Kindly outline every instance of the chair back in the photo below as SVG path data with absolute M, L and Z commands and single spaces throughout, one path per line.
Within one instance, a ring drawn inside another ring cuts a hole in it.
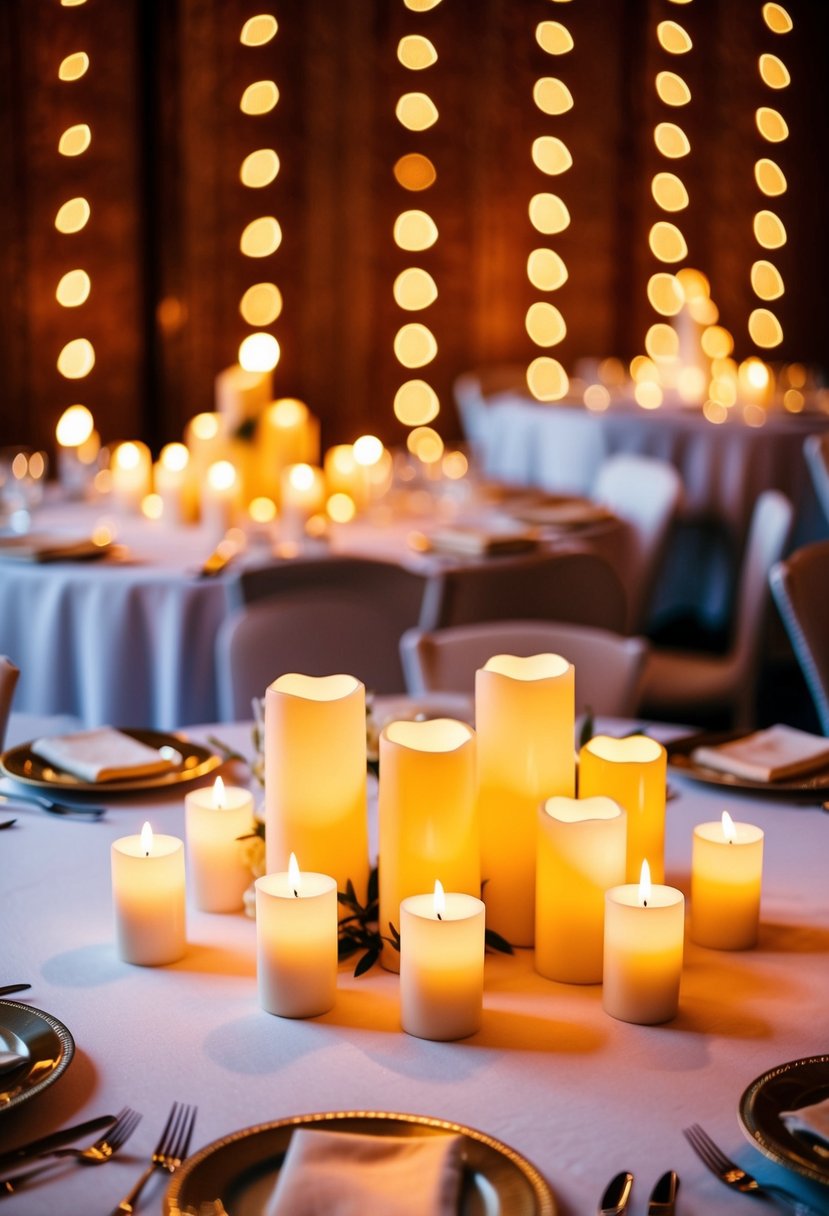
M 804 443 L 804 453 L 818 499 L 826 519 L 829 520 L 829 434 L 817 434 L 807 437 Z
M 673 519 L 681 498 L 682 486 L 681 476 L 672 464 L 655 458 L 630 454 L 619 454 L 610 457 L 602 463 L 594 482 L 592 496 L 628 523 L 632 532 L 632 550 L 626 589 L 628 596 L 628 630 L 644 630 L 648 610 Z
M 354 556 L 334 556 L 315 559 L 280 560 L 256 567 L 243 568 L 228 582 L 227 592 L 230 608 L 238 608 L 285 592 L 318 590 L 332 594 L 342 591 L 361 596 L 368 602 L 375 600 L 382 602 L 388 615 L 398 624 L 400 632 L 418 622 L 426 581 L 424 576 L 393 562 Z
M 18 669 L 7 656 L 0 656 L 0 749 L 2 748 L 15 689 L 20 673 Z
M 648 647 L 645 639 L 624 636 L 605 630 L 570 624 L 536 621 L 499 621 L 455 627 L 429 632 L 417 629 L 407 631 L 401 640 L 401 654 L 408 692 L 412 694 L 431 692 L 474 692 L 475 674 L 493 655 L 505 653 L 522 657 L 543 653 L 559 654 L 573 664 L 575 671 L 576 710 L 616 716 L 633 716 L 637 712 L 639 687 Z
M 295 671 L 314 676 L 347 673 L 361 680 L 369 691 L 382 694 L 403 692 L 404 683 L 398 645 L 403 628 L 388 612 L 386 604 L 360 591 L 312 589 L 287 592 L 259 600 L 232 612 L 221 624 L 216 639 L 216 670 L 220 717 L 223 722 L 250 718 L 252 698 L 264 696 L 267 686 L 282 674 Z
M 789 499 L 779 491 L 769 490 L 759 495 L 753 510 L 744 552 L 738 584 L 733 625 L 732 658 L 738 668 L 746 673 L 759 667 L 760 648 L 762 643 L 770 600 L 769 578 L 773 566 L 783 556 L 791 531 L 793 519 L 793 508 Z
M 430 577 L 424 598 L 420 627 L 429 630 L 484 621 L 526 619 L 566 621 L 620 632 L 624 631 L 627 609 L 625 594 L 617 574 L 605 559 L 592 552 L 574 550 L 547 554 L 534 554 L 518 557 L 491 558 L 484 562 L 449 568 Z
M 826 607 L 829 590 L 829 541 L 822 541 L 802 547 L 784 560 L 777 562 L 772 569 L 770 579 L 771 590 L 789 636 L 794 652 L 815 705 L 823 734 L 829 736 L 829 612 Z

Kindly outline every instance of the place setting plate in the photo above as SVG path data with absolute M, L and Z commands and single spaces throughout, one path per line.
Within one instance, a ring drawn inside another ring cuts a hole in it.
M 695 733 L 666 743 L 668 766 L 678 774 L 699 782 L 739 790 L 761 792 L 770 795 L 817 795 L 829 790 L 829 764 L 803 775 L 775 781 L 755 780 L 709 767 L 696 761 L 692 754 L 697 748 L 718 746 L 745 736 L 745 731 Z
M 23 1057 L 22 1062 L 0 1073 L 0 1112 L 13 1108 L 33 1097 L 55 1081 L 65 1070 L 73 1058 L 75 1047 L 72 1035 L 64 1025 L 50 1014 L 36 1008 L 10 1000 L 0 999 L 0 1050 L 12 1052 Z
M 231 1216 L 260 1216 L 273 1190 L 294 1129 L 311 1128 L 384 1136 L 413 1137 L 453 1134 L 462 1137 L 465 1168 L 458 1216 L 555 1216 L 556 1208 L 552 1192 L 539 1172 L 522 1156 L 498 1140 L 482 1132 L 447 1121 L 422 1116 L 375 1112 L 332 1112 L 287 1118 L 241 1130 L 211 1143 L 188 1160 L 175 1174 L 164 1199 L 164 1216 L 179 1216 L 219 1200 Z
M 55 792 L 110 795 L 172 786 L 200 779 L 221 765 L 223 759 L 210 748 L 195 743 L 178 735 L 151 730 L 123 729 L 122 733 L 157 750 L 168 749 L 180 757 L 172 766 L 159 773 L 106 781 L 90 782 L 61 769 L 33 753 L 30 742 L 10 749 L 0 756 L 0 773 L 22 784 Z
M 769 1070 L 754 1081 L 745 1091 L 740 1100 L 738 1113 L 744 1131 L 753 1144 L 772 1160 L 812 1180 L 829 1187 L 829 1147 L 811 1139 L 806 1135 L 789 1130 L 779 1116 L 783 1112 L 788 1112 L 829 1099 L 829 1055 L 821 1055 L 787 1062 Z

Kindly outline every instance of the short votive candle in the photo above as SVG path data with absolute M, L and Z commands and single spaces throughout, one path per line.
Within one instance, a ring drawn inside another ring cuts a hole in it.
M 261 877 L 255 881 L 256 903 L 257 978 L 260 1005 L 269 1013 L 288 1018 L 304 1018 L 318 1016 L 330 1010 L 335 1003 L 338 965 L 338 908 L 336 883 L 331 876 L 312 872 L 300 872 L 292 866 L 289 871 Z
M 664 855 L 667 755 L 664 747 L 654 739 L 641 735 L 618 738 L 598 734 L 581 748 L 579 756 L 579 796 L 583 798 L 604 794 L 619 803 L 627 812 L 626 882 L 638 883 L 643 860 L 647 859 L 653 880 L 658 883 L 664 882 Z
M 424 1039 L 446 1041 L 469 1037 L 480 1028 L 482 1016 L 485 942 L 485 906 L 479 898 L 461 893 L 445 893 L 437 883 L 435 893 L 408 897 L 400 904 L 400 992 L 402 1028 L 407 1034 Z
M 644 874 L 639 884 L 627 884 L 612 888 L 606 894 L 602 1004 L 606 1012 L 618 1020 L 645 1025 L 667 1022 L 676 1015 L 678 1008 L 684 937 L 684 896 L 678 889 L 659 884 L 650 885 Z
M 186 841 L 191 894 L 196 907 L 206 912 L 233 912 L 243 909 L 243 896 L 251 881 L 250 867 L 246 861 L 244 845 L 239 838 L 252 834 L 254 821 L 253 797 L 249 791 L 240 787 L 226 786 L 218 777 L 213 786 L 190 791 L 185 797 Z
M 149 824 L 145 824 L 141 834 L 119 838 L 111 844 L 111 876 L 117 950 L 123 961 L 148 966 L 169 964 L 181 958 L 185 951 L 185 870 L 183 841 L 175 836 L 152 834 Z
M 756 946 L 759 925 L 764 835 L 762 830 L 752 825 L 733 821 L 726 811 L 721 821 L 699 824 L 694 828 L 692 854 L 690 934 L 696 944 L 720 950 L 742 950 Z

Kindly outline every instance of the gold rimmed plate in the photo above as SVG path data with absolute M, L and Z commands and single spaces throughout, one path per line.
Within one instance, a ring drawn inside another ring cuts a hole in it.
M 750 1140 L 770 1159 L 812 1180 L 829 1186 L 829 1146 L 803 1133 L 791 1131 L 780 1118 L 781 1112 L 789 1112 L 829 1099 L 829 1054 L 789 1061 L 768 1071 L 752 1082 L 739 1101 L 739 1117 L 743 1128 Z
M 209 748 L 194 743 L 179 735 L 149 730 L 125 729 L 123 733 L 157 750 L 168 749 L 174 761 L 171 767 L 153 775 L 98 782 L 88 782 L 49 763 L 32 752 L 30 743 L 20 745 L 5 752 L 0 758 L 0 771 L 5 775 L 25 785 L 71 793 L 114 794 L 165 787 L 192 781 L 203 777 L 221 764 L 223 760 Z
M 0 1112 L 13 1108 L 34 1096 L 56 1080 L 68 1066 L 74 1056 L 75 1044 L 69 1030 L 53 1016 L 36 1008 L 9 1000 L 0 1000 L 0 1050 L 20 1056 L 22 1062 L 0 1073 Z
M 464 1170 L 459 1216 L 555 1216 L 556 1209 L 552 1192 L 539 1172 L 522 1156 L 498 1140 L 482 1132 L 444 1120 L 415 1115 L 372 1112 L 330 1112 L 288 1118 L 238 1131 L 210 1144 L 187 1161 L 174 1176 L 165 1197 L 164 1212 L 167 1216 L 181 1216 L 218 1200 L 234 1216 L 261 1216 L 271 1195 L 295 1128 L 322 1128 L 326 1130 L 406 1138 L 447 1134 L 460 1135 L 463 1142 Z
M 692 757 L 696 748 L 717 746 L 745 736 L 746 731 L 728 731 L 713 733 L 705 732 L 683 737 L 666 744 L 668 764 L 676 773 L 702 783 L 773 795 L 796 795 L 800 796 L 821 795 L 829 789 L 829 764 L 809 773 L 779 781 L 764 782 L 742 777 L 700 764 Z

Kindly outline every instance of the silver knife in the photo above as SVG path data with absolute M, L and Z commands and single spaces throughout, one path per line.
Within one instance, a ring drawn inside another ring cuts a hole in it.
M 674 1216 L 677 1191 L 679 1187 L 679 1178 L 675 1171 L 669 1170 L 661 1176 L 655 1185 L 650 1195 L 647 1212 L 649 1216 Z
M 632 1173 L 624 1171 L 613 1177 L 604 1191 L 598 1210 L 598 1216 L 620 1216 L 626 1209 L 631 1193 L 634 1177 Z
M 76 1125 L 63 1129 L 0 1154 L 0 1168 L 18 1163 L 60 1147 L 86 1135 L 109 1126 L 116 1120 L 114 1115 L 102 1115 Z
M 31 988 L 31 984 L 25 983 L 16 983 L 0 987 L 0 997 L 9 995 L 27 990 Z

